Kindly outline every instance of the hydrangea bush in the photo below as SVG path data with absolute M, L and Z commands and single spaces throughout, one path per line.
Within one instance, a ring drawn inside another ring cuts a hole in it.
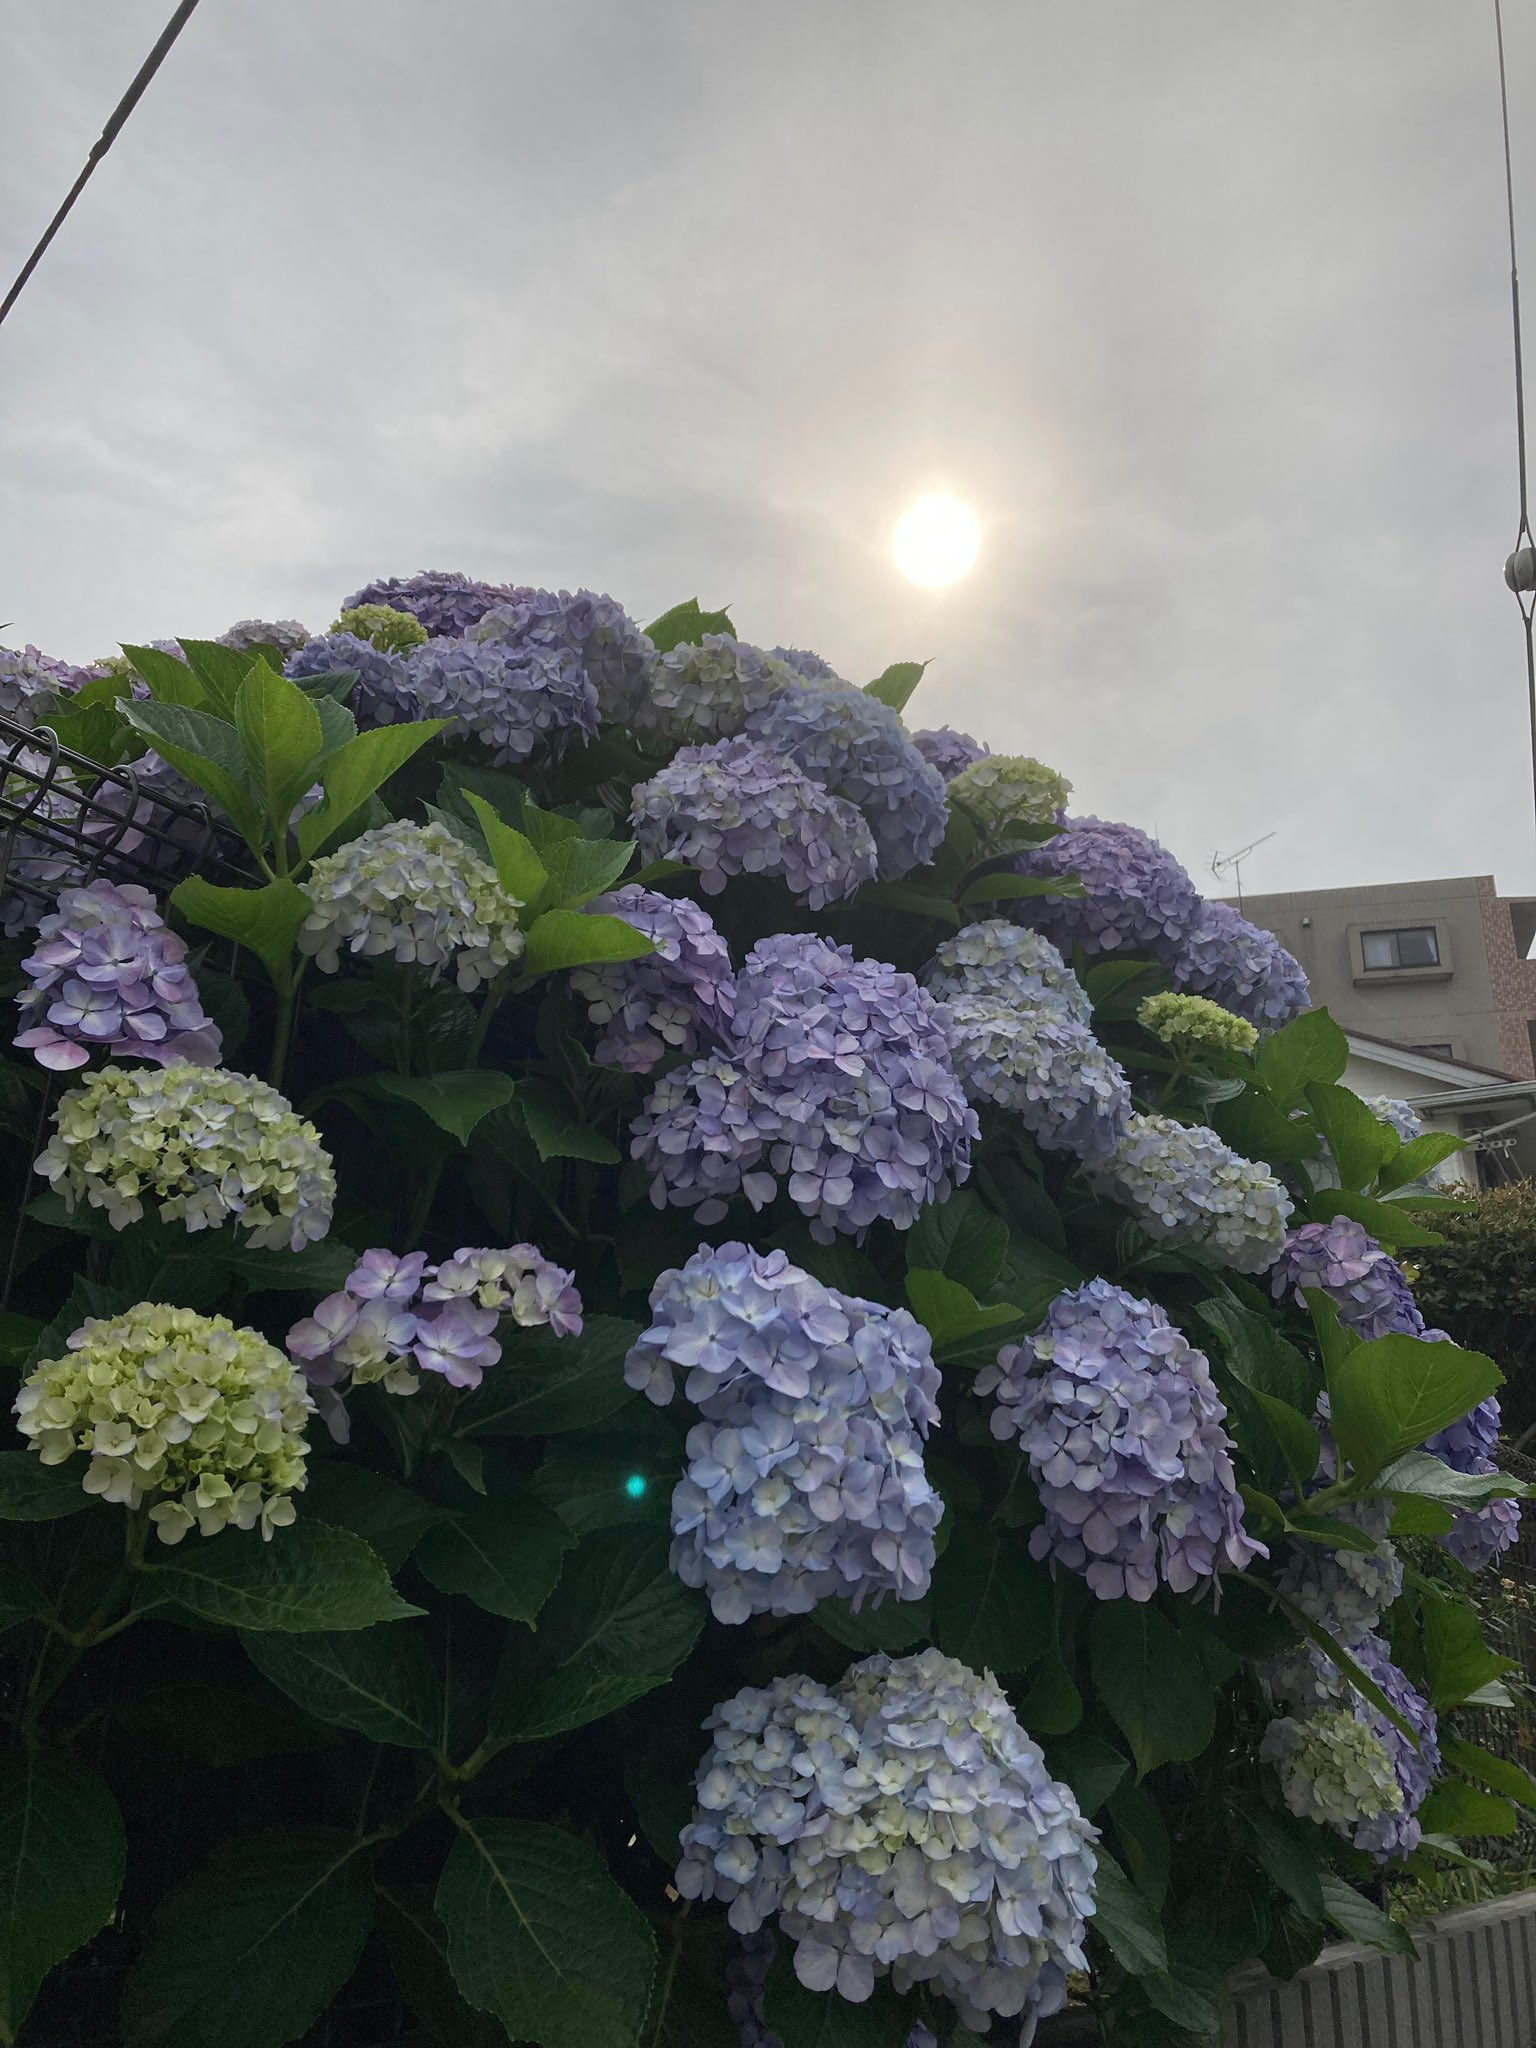
M 88 2035 L 144 2048 L 518 2041 L 548 2048 L 1004 2048 L 1091 2029 L 1112 2048 L 1217 2042 L 1230 1970 L 1254 1954 L 1287 1975 L 1336 1934 L 1408 1947 L 1373 1898 L 1383 1870 L 1424 1874 L 1536 1802 L 1536 1783 L 1456 1725 L 1509 1699 L 1469 1591 L 1517 1531 L 1521 1488 L 1501 1473 L 1496 1368 L 1425 1324 L 1401 1257 L 1433 1243 L 1446 1199 L 1426 1183 L 1448 1143 L 1342 1086 L 1348 1047 L 1293 961 L 1132 824 L 1073 814 L 1060 768 L 906 716 L 923 665 L 898 661 L 865 689 L 804 647 L 756 645 L 692 601 L 643 626 L 610 597 L 437 573 L 375 579 L 341 599 L 328 632 L 254 618 L 80 669 L 30 650 L 0 658 L 3 715 L 202 795 L 226 865 L 95 880 L 16 837 L 4 925 L 17 1024 L 4 1071 L 13 1439 L 0 1453 L 0 1600 L 9 1731 L 0 1810 L 0 2039 L 38 2048 Z

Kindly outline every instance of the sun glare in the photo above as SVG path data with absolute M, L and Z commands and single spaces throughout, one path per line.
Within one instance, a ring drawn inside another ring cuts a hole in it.
M 893 551 L 897 566 L 908 579 L 923 587 L 938 588 L 954 582 L 973 568 L 980 545 L 980 526 L 974 513 L 965 503 L 946 493 L 932 493 L 919 498 L 903 513 L 894 530 Z

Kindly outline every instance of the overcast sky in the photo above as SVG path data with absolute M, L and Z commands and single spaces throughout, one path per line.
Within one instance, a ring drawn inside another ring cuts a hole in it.
M 684 595 L 730 605 L 743 638 L 813 647 L 860 682 L 895 658 L 934 657 L 910 715 L 1045 758 L 1075 782 L 1075 807 L 1153 827 L 1214 894 L 1209 858 L 1273 831 L 1243 875 L 1254 891 L 1493 871 L 1504 890 L 1536 890 L 1536 847 L 1519 618 L 1500 574 L 1516 525 L 1511 353 L 1491 5 L 1398 0 L 205 0 L 0 335 L 0 613 L 10 641 L 85 660 L 125 640 L 221 630 L 239 616 L 296 616 L 321 629 L 357 583 L 425 567 L 611 592 L 643 621 Z M 16 269 L 169 13 L 169 0 L 0 0 L 0 271 Z M 907 501 L 941 487 L 973 503 L 986 535 L 976 572 L 941 594 L 917 592 L 890 565 L 889 530 Z M 1516 6 L 1508 29 L 1528 272 L 1536 280 L 1536 12 Z

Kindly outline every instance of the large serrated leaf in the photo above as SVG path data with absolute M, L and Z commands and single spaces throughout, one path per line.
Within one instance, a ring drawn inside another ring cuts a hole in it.
M 504 1338 L 505 1369 L 490 1377 L 478 1391 L 458 1401 L 455 1412 L 461 1435 L 542 1435 L 592 1427 L 635 1398 L 623 1377 L 624 1360 L 640 1332 L 640 1325 L 620 1318 L 598 1315 L 588 1317 L 579 1336 L 556 1337 L 546 1330 L 529 1330 Z
M 12 2042 L 47 1972 L 105 1927 L 114 1909 L 124 1876 L 126 1846 L 122 1823 L 111 1794 L 101 1782 L 66 1756 L 36 1748 L 19 1748 L 0 1762 L 0 2040 Z
M 1098 1602 L 1089 1622 L 1090 1665 L 1100 1701 L 1130 1742 L 1140 1777 L 1165 1762 L 1191 1760 L 1203 1752 L 1214 1731 L 1214 1690 L 1195 1651 L 1155 1608 L 1127 1600 Z
M 59 1466 L 44 1466 L 36 1454 L 26 1451 L 0 1451 L 0 1522 L 40 1522 L 71 1516 L 94 1504 L 94 1497 L 83 1492 L 84 1466 L 72 1459 Z
M 564 1553 L 575 1544 L 574 1534 L 561 1519 L 530 1490 L 520 1490 L 475 1501 L 440 1520 L 418 1544 L 416 1566 L 440 1592 L 466 1596 L 484 1610 L 507 1619 L 534 1623 L 560 1576 Z
M 158 1601 L 174 1601 L 202 1620 L 242 1629 L 299 1632 L 358 1629 L 421 1612 L 396 1595 L 381 1560 L 361 1538 L 345 1530 L 302 1518 L 264 1543 L 256 1532 L 222 1531 L 217 1537 L 169 1554 L 169 1560 L 144 1567 L 149 1593 Z
M 442 1739 L 443 1691 L 421 1625 L 396 1622 L 352 1631 L 307 1634 L 244 1632 L 241 1640 L 257 1669 L 301 1708 L 320 1721 L 354 1730 L 372 1741 L 413 1749 L 435 1751 Z

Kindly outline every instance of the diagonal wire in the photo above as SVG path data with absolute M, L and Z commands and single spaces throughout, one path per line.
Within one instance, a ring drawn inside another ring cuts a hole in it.
M 1530 523 L 1521 323 L 1507 80 L 1501 0 L 1494 0 L 1499 76 L 1509 249 L 1514 353 L 1514 378 L 1519 496 L 1519 519 L 1515 547 L 1506 563 L 1505 578 L 1517 601 L 1523 621 L 1532 751 L 1533 796 L 1536 796 L 1536 547 Z
M 200 0 L 182 0 L 95 143 L 80 174 L 23 267 L 0 306 L 0 324 L 6 318 L 89 181 L 196 8 Z

